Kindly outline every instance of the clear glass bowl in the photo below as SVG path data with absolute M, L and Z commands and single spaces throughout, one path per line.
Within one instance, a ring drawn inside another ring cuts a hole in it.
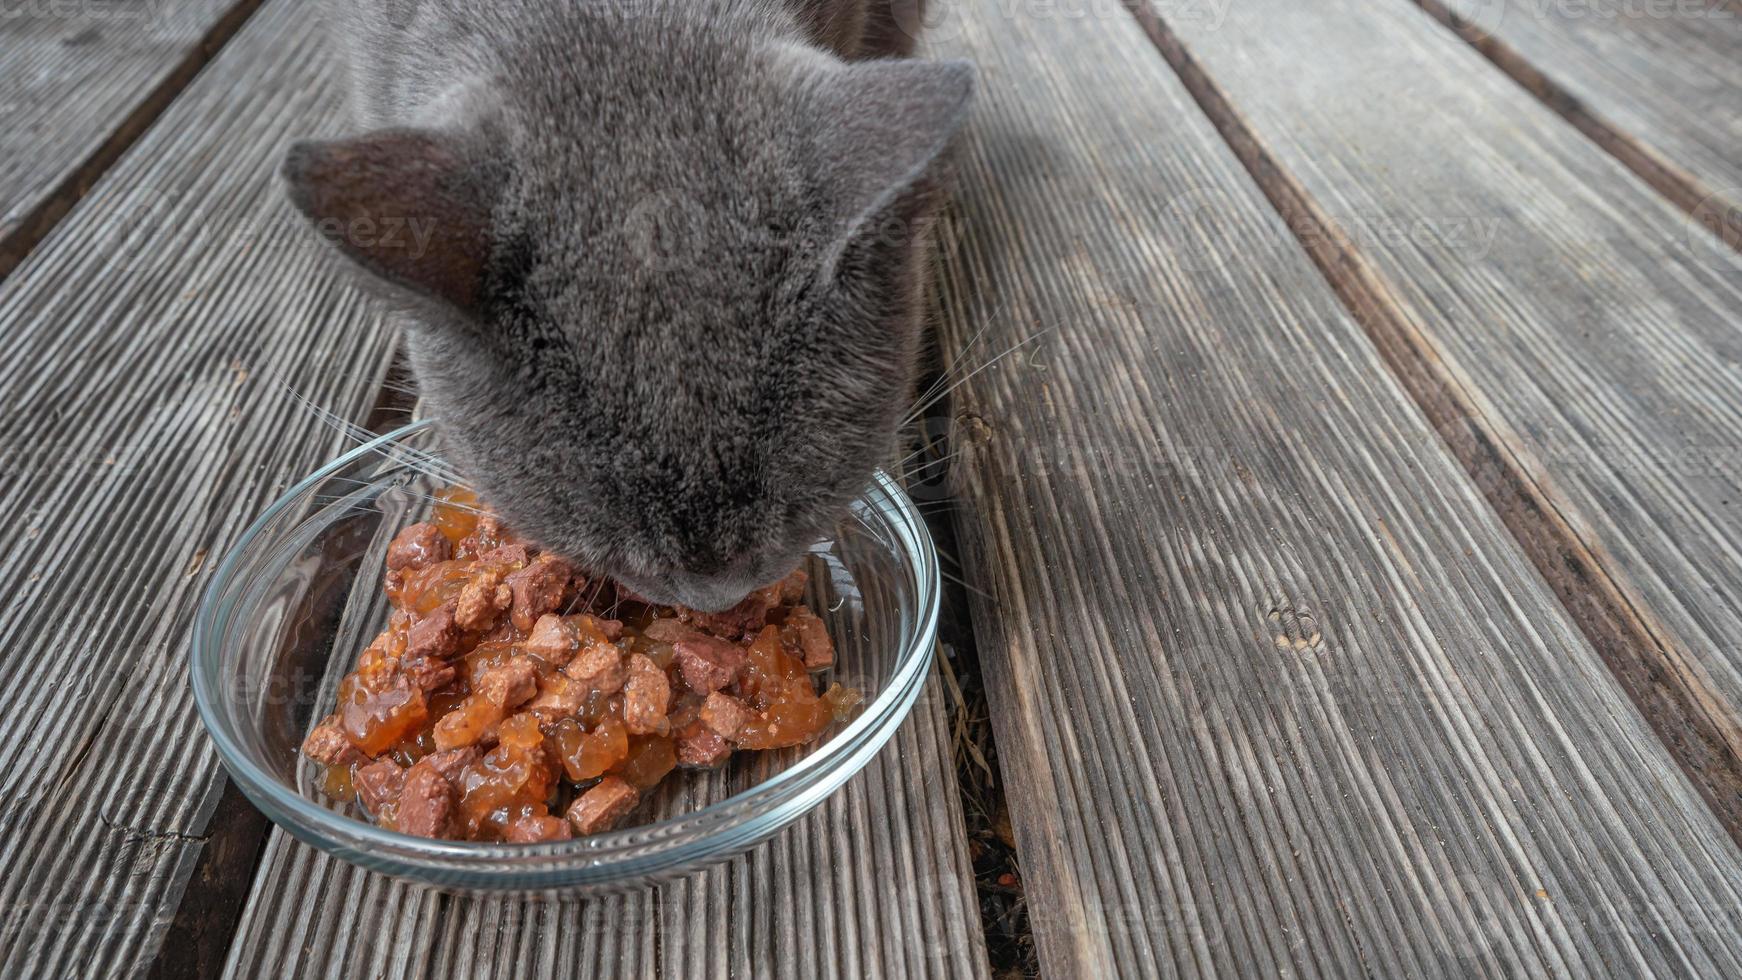
M 868 763 L 906 718 L 927 677 L 935 646 L 939 583 L 935 551 L 924 522 L 896 483 L 880 472 L 833 537 L 810 554 L 811 604 L 828 622 L 839 650 L 833 679 L 865 692 L 863 713 L 811 745 L 776 752 L 740 753 L 719 771 L 675 771 L 617 831 L 562 843 L 510 845 L 428 840 L 373 826 L 353 805 L 332 802 L 319 791 L 319 772 L 298 750 L 309 727 L 332 709 L 340 680 L 387 618 L 380 586 L 387 543 L 399 528 L 420 518 L 443 481 L 426 472 L 440 445 L 435 424 L 423 421 L 363 445 L 293 487 L 258 519 L 217 569 L 196 619 L 191 658 L 192 686 L 199 711 L 231 777 L 264 813 L 299 839 L 357 865 L 448 889 L 572 894 L 619 889 L 690 871 L 750 848 L 813 808 Z

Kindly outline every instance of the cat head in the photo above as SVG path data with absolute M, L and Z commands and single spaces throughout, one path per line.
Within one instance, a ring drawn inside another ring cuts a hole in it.
M 972 72 L 965 64 L 895 61 L 846 63 L 792 44 L 703 44 L 674 60 L 625 42 L 576 71 L 573 52 L 553 38 L 550 71 L 520 71 L 470 87 L 463 112 L 439 125 L 294 145 L 282 167 L 292 201 L 335 247 L 410 312 L 409 356 L 429 413 L 441 419 L 453 462 L 518 531 L 658 601 L 719 610 L 789 570 L 892 454 L 894 434 L 911 400 L 928 232 L 941 202 L 943 155 L 971 100 Z

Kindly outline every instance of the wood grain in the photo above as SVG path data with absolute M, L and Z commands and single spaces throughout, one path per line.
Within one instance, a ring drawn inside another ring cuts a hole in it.
M 141 133 L 258 6 L 260 0 L 90 0 L 86 2 L 13 2 L 0 9 L 0 277 L 4 276 Z
M 1732 246 L 1742 247 L 1742 57 L 1742 8 L 1732 0 L 1688 0 L 1676 3 L 1545 3 L 1534 0 L 1503 0 L 1474 4 L 1469 0 L 1416 0 L 1422 7 L 1460 33 L 1498 66 L 1672 200 L 1727 238 Z
M 883 757 L 811 819 L 739 862 L 647 897 L 556 907 L 448 899 L 363 874 L 261 830 L 258 815 L 227 790 L 186 691 L 187 629 L 208 573 L 270 499 L 345 445 L 297 396 L 352 420 L 368 417 L 393 349 L 393 332 L 341 277 L 283 203 L 272 173 L 288 140 L 338 132 L 343 112 L 326 46 L 301 3 L 272 0 L 0 289 L 1 500 L 22 534 L 0 560 L 9 589 L 0 612 L 10 676 L 29 694 L 0 707 L 0 974 L 12 977 L 211 973 L 227 954 L 245 971 L 478 975 L 983 976 L 986 968 L 941 704 L 928 696 Z M 177 916 L 190 886 L 198 900 Z
M 616 897 L 562 902 L 439 895 L 352 868 L 274 831 L 225 975 L 237 977 L 759 977 L 973 977 L 986 975 L 985 953 L 965 850 L 943 703 L 934 678 L 907 725 L 865 771 L 806 818 L 750 854 L 688 878 Z
M 1020 339 L 1048 331 L 1020 355 L 974 375 L 959 393 L 964 565 L 986 597 L 973 610 L 1040 950 L 1049 975 L 1707 975 L 1742 969 L 1737 917 L 1742 856 L 1483 498 L 1191 98 L 1117 2 L 1022 6 L 977 0 L 935 50 L 979 62 L 983 88 L 962 165 L 961 214 L 945 264 L 947 350 L 986 330 L 961 374 Z M 1324 53 L 1339 49 L 1297 25 L 1312 9 L 1280 16 L 1240 44 Z M 1373 93 L 1316 85 L 1296 69 L 1251 69 L 1252 85 L 1300 84 L 1300 101 L 1348 102 Z M 1352 173 L 1388 170 L 1379 147 Z M 1361 140 L 1361 119 L 1339 130 Z
M 210 824 L 224 785 L 187 691 L 188 632 L 197 599 L 217 558 L 270 499 L 345 444 L 298 397 L 353 419 L 368 413 L 393 346 L 392 333 L 335 279 L 320 251 L 306 246 L 271 176 L 285 143 L 296 133 L 326 130 L 340 107 L 317 79 L 324 64 L 300 27 L 306 8 L 280 2 L 184 94 L 0 288 L 1 503 L 11 522 L 0 578 L 10 584 L 0 611 L 8 673 L 23 694 L 0 707 L 0 829 L 0 973 L 10 976 L 126 976 L 142 972 L 158 952 L 189 878 L 206 852 L 257 854 L 257 824 Z M 211 906 L 219 924 L 235 921 L 237 897 Z
M 1565 125 L 1417 10 L 1335 2 L 1306 17 L 1269 2 L 1243 5 L 1215 32 L 1163 17 L 1148 20 L 1159 41 L 1376 340 L 1379 347 L 1734 837 L 1742 835 L 1742 499 L 1742 258 Z M 1254 65 L 1277 69 L 1295 60 L 1293 47 L 1272 41 L 1278 32 L 1349 56 L 1315 60 L 1285 85 L 1266 84 Z M 1406 71 L 1412 80 L 1382 100 L 1359 97 Z
M 440 896 L 358 871 L 274 832 L 227 965 L 230 976 L 622 976 L 984 976 L 987 971 L 944 705 L 933 677 L 908 722 L 867 769 L 805 818 L 745 858 L 661 887 L 596 899 Z M 859 574 L 846 583 L 823 562 L 812 562 L 811 608 L 832 609 L 841 683 L 864 690 L 891 670 L 893 617 L 865 611 L 897 609 L 869 562 L 855 554 L 871 544 L 870 536 L 839 534 L 835 552 Z M 335 621 L 331 650 L 309 651 L 325 663 L 308 667 L 318 676 L 305 724 L 322 718 L 360 650 L 384 624 L 387 611 L 377 576 L 358 576 L 344 606 L 308 607 L 281 614 L 285 622 Z M 675 774 L 631 820 L 652 821 L 719 802 L 768 778 L 774 754 L 740 754 L 718 771 Z M 422 497 L 383 506 L 370 543 L 359 548 L 361 568 L 380 568 L 393 534 L 422 510 Z M 849 607 L 847 589 L 862 597 Z

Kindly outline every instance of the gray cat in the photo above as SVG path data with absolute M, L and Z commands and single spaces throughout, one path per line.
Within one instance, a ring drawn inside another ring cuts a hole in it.
M 929 233 L 944 191 L 946 149 L 968 109 L 974 76 L 966 64 L 906 60 L 919 0 L 348 0 L 329 11 L 353 68 L 353 103 L 366 135 L 294 145 L 282 169 L 293 202 L 410 317 L 409 354 L 425 402 L 444 422 L 453 461 L 516 529 L 655 600 L 717 611 L 782 574 L 836 521 L 890 451 L 913 384 Z

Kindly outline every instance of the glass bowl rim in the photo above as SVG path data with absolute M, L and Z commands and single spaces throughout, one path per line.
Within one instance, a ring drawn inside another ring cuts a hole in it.
M 440 419 L 423 419 L 376 437 L 331 460 L 287 489 L 254 520 L 220 561 L 203 592 L 193 626 L 189 665 L 196 709 L 226 771 L 275 823 L 319 846 L 378 847 L 403 859 L 490 865 L 522 859 L 585 859 L 588 867 L 609 870 L 612 857 L 646 862 L 648 848 L 696 849 L 696 854 L 674 853 L 654 865 L 674 866 L 708 856 L 708 843 L 721 838 L 729 848 L 744 824 L 777 816 L 770 833 L 808 811 L 866 765 L 908 717 L 934 657 L 942 591 L 935 547 L 926 523 L 900 485 L 881 468 L 857 500 L 870 502 L 893 532 L 914 580 L 916 624 L 905 636 L 893 670 L 877 697 L 863 707 L 859 716 L 802 759 L 769 778 L 704 807 L 649 823 L 561 842 L 518 845 L 432 839 L 398 833 L 321 806 L 258 765 L 229 732 L 216 689 L 225 659 L 220 626 L 239 567 L 250 559 L 270 524 L 313 488 L 358 461 L 382 451 L 408 437 L 434 431 Z M 807 786 L 857 757 L 858 764 L 796 813 L 779 814 L 785 795 L 801 798 Z M 671 832 L 722 818 L 726 820 L 687 842 Z M 863 752 L 868 735 L 877 739 L 873 752 Z

